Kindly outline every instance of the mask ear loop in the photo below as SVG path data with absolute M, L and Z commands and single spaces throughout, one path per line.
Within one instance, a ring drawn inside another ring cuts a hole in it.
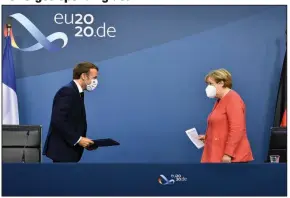
M 88 85 L 83 77 L 82 79 L 86 85 Z M 85 72 L 84 74 L 88 77 L 88 76 Z
M 82 81 L 85 81 L 85 79 L 84 79 L 82 74 L 85 74 L 83 73 L 82 72 L 81 76 L 80 76 Z

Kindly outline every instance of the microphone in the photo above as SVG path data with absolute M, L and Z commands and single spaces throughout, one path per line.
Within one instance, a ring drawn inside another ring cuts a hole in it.
M 30 131 L 27 131 L 26 136 L 26 140 L 23 150 L 22 159 L 22 163 L 25 163 L 26 162 L 25 153 L 25 152 L 28 142 L 29 135 Z

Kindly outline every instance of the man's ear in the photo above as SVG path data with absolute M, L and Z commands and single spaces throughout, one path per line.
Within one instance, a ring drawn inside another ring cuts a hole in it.
M 80 77 L 81 80 L 85 80 L 85 73 L 82 73 Z

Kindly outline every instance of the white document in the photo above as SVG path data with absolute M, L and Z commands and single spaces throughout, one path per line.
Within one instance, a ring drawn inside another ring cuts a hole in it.
M 185 131 L 187 135 L 194 145 L 199 149 L 203 147 L 204 145 L 204 143 L 202 141 L 198 139 L 198 134 L 195 128 L 191 128 L 193 129 L 190 129 L 186 131 Z

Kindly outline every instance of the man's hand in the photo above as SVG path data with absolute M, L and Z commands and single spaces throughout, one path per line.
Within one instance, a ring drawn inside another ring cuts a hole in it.
M 85 137 L 82 137 L 78 144 L 83 147 L 86 148 L 91 145 L 95 143 L 90 139 Z
M 205 135 L 199 135 L 198 138 L 200 140 L 203 142 L 205 142 Z
M 230 156 L 226 155 L 225 154 L 222 158 L 222 162 L 225 163 L 231 163 L 232 158 Z

